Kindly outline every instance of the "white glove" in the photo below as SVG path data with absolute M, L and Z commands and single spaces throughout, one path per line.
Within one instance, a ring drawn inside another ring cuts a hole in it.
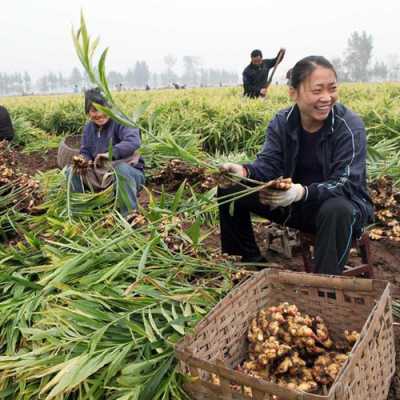
M 267 189 L 269 188 L 263 189 L 259 192 L 259 199 L 262 204 L 271 206 L 271 208 L 282 207 L 286 207 L 295 202 L 300 201 L 304 197 L 305 191 L 304 187 L 300 184 L 292 184 L 291 188 L 285 191 L 281 190 Z
M 245 168 L 242 165 L 233 163 L 225 163 L 220 166 L 220 169 L 225 172 L 231 173 L 237 175 L 241 177 L 246 177 L 247 175 Z
M 108 153 L 99 153 L 95 158 L 94 163 L 95 167 L 101 167 L 104 163 L 105 161 L 109 159 Z
M 225 163 L 219 166 L 219 168 L 221 172 L 221 175 L 218 183 L 219 187 L 223 189 L 227 189 L 231 187 L 236 185 L 235 179 L 232 179 L 232 177 L 227 176 L 226 173 L 232 174 L 237 176 L 240 178 L 245 177 L 247 176 L 247 172 L 245 168 L 241 165 L 233 163 Z

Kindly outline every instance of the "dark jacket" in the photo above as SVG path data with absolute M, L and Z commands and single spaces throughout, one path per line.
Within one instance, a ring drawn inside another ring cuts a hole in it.
M 0 107 L 0 140 L 12 140 L 14 136 L 14 130 L 10 116 L 8 111 L 5 107 L 1 106 Z
M 275 66 L 277 58 L 273 59 L 264 59 L 261 65 L 255 65 L 251 63 L 244 69 L 243 74 L 243 78 L 244 96 L 255 98 L 260 96 L 260 90 L 267 85 L 269 70 Z
M 367 146 L 365 129 L 362 120 L 354 113 L 341 104 L 336 104 L 326 120 L 322 129 L 318 147 L 317 157 L 323 168 L 323 183 L 314 183 L 305 187 L 306 192 L 303 201 L 324 201 L 333 197 L 345 197 L 358 207 L 363 217 L 363 224 L 373 221 L 373 206 L 367 190 L 366 173 L 366 160 Z M 286 177 L 293 177 L 298 157 L 299 144 L 298 138 L 301 127 L 299 108 L 296 106 L 280 111 L 270 123 L 267 132 L 267 136 L 262 151 L 257 155 L 257 159 L 251 164 L 246 165 L 250 178 L 262 181 L 267 181 L 281 176 Z
M 140 132 L 139 128 L 128 128 L 110 119 L 104 126 L 98 127 L 95 123 L 91 122 L 87 123 L 84 128 L 83 135 L 81 143 L 80 152 L 87 160 L 94 160 L 97 155 L 101 153 L 108 153 L 108 149 L 110 141 L 112 142 L 112 148 L 113 160 L 117 160 L 129 157 L 140 147 L 141 143 Z M 144 162 L 141 157 L 135 168 L 144 169 Z

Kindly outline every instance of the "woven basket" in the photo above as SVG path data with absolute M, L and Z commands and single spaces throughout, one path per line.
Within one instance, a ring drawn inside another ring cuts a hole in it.
M 63 168 L 68 165 L 71 164 L 73 156 L 79 155 L 81 138 L 81 135 L 75 135 L 73 136 L 69 136 L 64 138 L 61 142 L 58 149 L 57 159 L 57 163 L 60 168 Z
M 395 353 L 390 291 L 389 283 L 382 281 L 344 277 L 331 277 L 309 274 L 264 270 L 245 282 L 229 294 L 214 308 L 212 312 L 197 325 L 193 334 L 185 336 L 176 346 L 176 354 L 180 362 L 180 370 L 188 377 L 185 389 L 192 399 L 250 399 L 244 393 L 244 387 L 250 387 L 253 399 L 271 400 L 277 398 L 283 400 L 387 400 L 391 379 L 395 371 Z M 233 369 L 245 359 L 248 353 L 247 332 L 251 320 L 262 309 L 282 302 L 296 304 L 301 312 L 321 316 L 326 322 L 333 340 L 341 342 L 344 330 L 358 330 L 361 334 L 337 378 L 326 395 L 319 395 L 291 390 L 238 372 Z M 219 385 L 211 383 L 211 373 L 215 374 L 220 380 Z M 240 387 L 240 391 L 234 389 L 232 385 Z

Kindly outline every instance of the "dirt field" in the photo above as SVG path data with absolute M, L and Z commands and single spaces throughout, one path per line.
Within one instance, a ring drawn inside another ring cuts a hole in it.
M 57 168 L 57 149 L 49 149 L 46 153 L 42 153 L 36 152 L 35 153 L 27 154 L 20 152 L 16 152 L 18 169 L 22 172 L 30 175 L 34 175 L 38 171 L 46 171 L 52 169 Z
M 372 260 L 374 268 L 375 279 L 381 279 L 389 281 L 392 285 L 393 290 L 392 293 L 393 297 L 400 299 L 400 242 L 395 242 L 387 239 L 377 240 L 370 240 Z M 46 154 L 36 153 L 27 155 L 22 153 L 18 153 L 17 158 L 17 167 L 23 172 L 32 175 L 39 171 L 46 171 L 50 169 L 57 168 L 56 159 L 57 150 L 49 150 Z M 268 262 L 268 266 L 272 268 L 279 268 L 298 271 L 303 271 L 303 262 L 301 256 L 300 251 L 295 249 L 291 258 L 287 258 L 278 252 L 264 249 L 263 247 L 264 239 L 263 233 L 265 229 L 262 224 L 256 227 L 256 235 L 261 249 L 265 252 Z M 396 400 L 400 399 L 400 320 L 395 322 L 399 324 L 395 326 L 396 345 L 397 351 L 397 372 L 392 384 L 388 400 Z M 207 245 L 216 249 L 219 245 L 219 237 L 217 232 L 207 239 Z M 140 197 L 140 202 L 145 206 L 147 199 L 145 193 Z

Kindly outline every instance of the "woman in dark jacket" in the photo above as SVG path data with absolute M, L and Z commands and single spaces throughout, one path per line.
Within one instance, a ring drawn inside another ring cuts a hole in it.
M 251 223 L 250 213 L 255 213 L 276 222 L 310 233 L 316 234 L 315 253 L 316 273 L 341 274 L 346 263 L 353 237 L 360 235 L 364 226 L 373 219 L 373 207 L 367 192 L 366 177 L 366 137 L 364 125 L 359 116 L 337 102 L 337 77 L 334 68 L 328 60 L 320 56 L 310 56 L 299 61 L 292 70 L 289 93 L 295 104 L 290 108 L 280 111 L 270 123 L 264 147 L 253 163 L 245 165 L 226 163 L 221 167 L 226 171 L 245 177 L 265 182 L 280 177 L 291 177 L 294 183 L 288 191 L 266 189 L 235 201 L 232 216 L 229 204 L 220 206 L 221 239 L 222 251 L 231 254 L 241 255 L 244 262 L 259 262 L 264 260 L 256 244 Z M 238 187 L 219 189 L 220 196 L 237 191 Z

